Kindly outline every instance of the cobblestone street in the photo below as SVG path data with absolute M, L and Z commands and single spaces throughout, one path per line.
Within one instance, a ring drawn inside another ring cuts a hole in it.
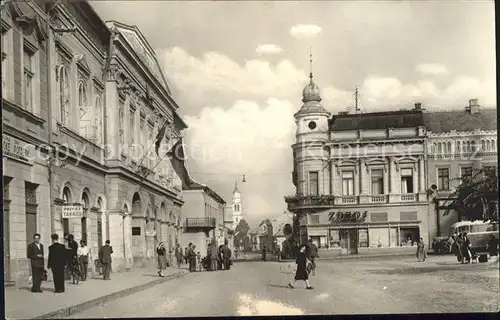
M 416 263 L 413 258 L 391 258 L 362 260 L 318 261 L 317 274 L 310 279 L 315 290 L 306 291 L 300 282 L 295 289 L 286 288 L 291 276 L 292 265 L 285 262 L 243 262 L 235 263 L 234 268 L 227 272 L 206 272 L 193 274 L 161 284 L 150 289 L 100 306 L 75 315 L 74 318 L 130 317 L 144 317 L 165 316 L 172 317 L 195 316 L 282 315 L 345 314 L 456 312 L 490 312 L 499 310 L 499 273 L 497 261 L 483 264 L 459 265 L 453 256 L 434 256 L 424 263 Z M 468 303 L 456 299 L 457 292 L 467 293 Z

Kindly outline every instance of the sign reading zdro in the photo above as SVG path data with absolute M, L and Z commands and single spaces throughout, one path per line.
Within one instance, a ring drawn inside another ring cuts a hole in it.
M 64 205 L 62 208 L 62 218 L 70 219 L 75 218 L 83 218 L 83 206 L 81 205 Z
M 31 144 L 26 143 L 18 139 L 8 135 L 2 135 L 3 141 L 3 156 L 32 165 L 34 164 L 35 146 Z

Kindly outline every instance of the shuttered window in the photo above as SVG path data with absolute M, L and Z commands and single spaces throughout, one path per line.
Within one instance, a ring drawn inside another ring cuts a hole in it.
M 376 213 L 371 213 L 371 222 L 384 222 L 388 221 L 388 216 L 387 212 L 374 212 Z
M 418 220 L 418 216 L 416 211 L 411 211 L 413 212 L 401 212 L 400 215 L 400 221 L 416 221 Z

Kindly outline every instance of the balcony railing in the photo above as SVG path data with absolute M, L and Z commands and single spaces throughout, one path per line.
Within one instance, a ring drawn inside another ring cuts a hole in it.
M 288 210 L 310 207 L 322 207 L 322 206 L 326 207 L 331 206 L 335 204 L 335 197 L 330 195 L 314 196 L 303 196 L 297 195 L 293 196 L 285 197 L 285 200 L 288 205 Z
M 385 195 L 371 195 L 370 198 L 370 202 L 373 203 L 386 203 L 387 201 L 387 196 Z
M 216 225 L 216 220 L 215 218 L 203 217 L 198 217 L 194 218 L 186 218 L 185 228 L 197 228 L 214 229 Z
M 416 197 L 415 194 L 402 194 L 401 197 L 401 201 L 404 202 L 411 202 L 416 201 Z
M 355 196 L 341 196 L 340 199 L 340 203 L 343 204 L 356 204 L 357 202 L 357 197 Z

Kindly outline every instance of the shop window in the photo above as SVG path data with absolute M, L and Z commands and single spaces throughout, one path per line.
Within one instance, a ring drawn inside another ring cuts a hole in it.
M 409 168 L 405 169 L 401 169 L 401 193 L 404 194 L 412 194 L 414 193 L 413 186 L 413 169 Z
M 389 234 L 389 228 L 385 227 L 386 228 L 371 228 L 369 229 L 369 233 L 370 247 L 389 247 L 390 243 Z
M 462 167 L 461 170 L 461 177 L 462 181 L 464 181 L 472 178 L 472 167 Z
M 319 190 L 318 172 L 309 172 L 309 181 L 310 195 L 316 196 L 319 194 Z
M 449 190 L 449 169 L 447 168 L 438 168 L 438 190 Z
M 330 243 L 329 242 L 330 247 L 340 247 L 340 237 L 339 230 L 331 230 L 329 231 L 330 235 L 329 239 Z
M 400 228 L 400 233 L 399 240 L 400 246 L 413 246 L 417 244 L 419 237 L 420 239 L 419 228 L 417 227 L 408 227 L 406 228 Z
M 368 233 L 368 229 L 360 229 L 358 230 L 359 234 L 358 236 L 359 246 L 361 248 L 365 248 L 369 247 L 369 240 Z
M 372 192 L 370 192 L 374 195 L 379 195 L 384 193 L 384 183 L 383 170 L 378 169 L 376 170 L 371 170 Z
M 346 171 L 342 172 L 342 194 L 343 196 L 347 196 L 354 195 L 354 172 L 352 171 Z
M 87 219 L 89 208 L 89 199 L 87 194 L 83 192 L 81 202 L 83 205 L 83 216 L 81 219 L 81 233 L 82 231 L 81 239 L 87 243 Z

